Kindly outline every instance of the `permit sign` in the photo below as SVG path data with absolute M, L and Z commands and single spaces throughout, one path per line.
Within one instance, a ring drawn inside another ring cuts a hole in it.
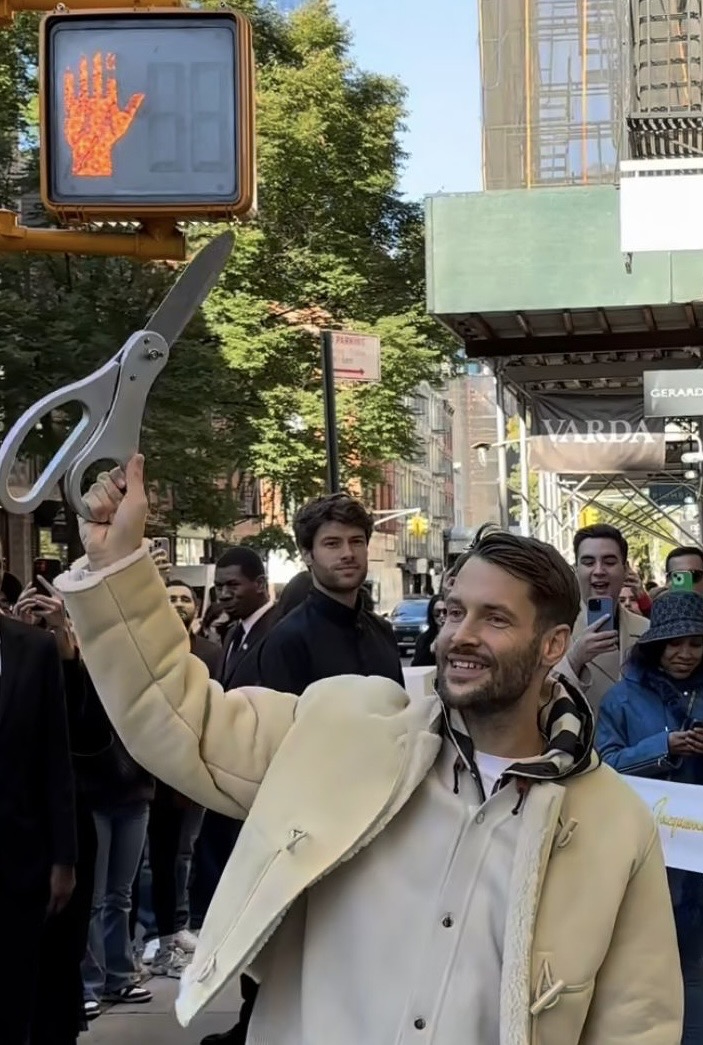
M 703 416 L 703 369 L 686 369 L 673 371 L 647 371 L 643 372 L 644 413 L 646 417 L 682 418 L 696 416 Z
M 334 377 L 339 381 L 362 382 L 378 382 L 381 378 L 381 343 L 378 337 L 348 332 L 332 331 L 331 335 Z

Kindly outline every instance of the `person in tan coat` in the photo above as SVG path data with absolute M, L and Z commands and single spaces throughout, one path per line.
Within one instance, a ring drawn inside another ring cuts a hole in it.
M 576 570 L 581 596 L 581 607 L 573 629 L 572 640 L 566 658 L 558 665 L 558 670 L 583 689 L 596 716 L 603 698 L 609 689 L 620 681 L 622 668 L 639 637 L 647 631 L 650 622 L 645 617 L 632 613 L 619 603 L 619 598 L 628 570 L 628 544 L 621 532 L 608 524 L 597 524 L 578 530 L 574 538 L 574 551 Z M 611 597 L 615 610 L 615 629 L 603 630 L 604 618 L 589 627 L 587 623 L 587 605 L 590 597 Z
M 529 538 L 493 533 L 480 542 L 455 579 L 437 649 L 442 697 L 411 698 L 393 680 L 350 676 L 317 681 L 300 698 L 263 689 L 222 690 L 195 658 L 142 542 L 147 506 L 140 457 L 122 474 L 102 475 L 87 497 L 94 521 L 81 527 L 88 559 L 55 583 L 63 591 L 89 667 L 110 716 L 136 759 L 196 801 L 234 817 L 250 813 L 212 904 L 177 1002 L 178 1019 L 186 1026 L 232 978 L 248 967 L 261 985 L 248 1034 L 252 1045 L 626 1045 L 680 1045 L 683 990 L 662 852 L 653 816 L 630 788 L 593 753 L 593 715 L 577 688 L 547 678 L 565 652 L 580 603 L 573 573 L 555 549 Z

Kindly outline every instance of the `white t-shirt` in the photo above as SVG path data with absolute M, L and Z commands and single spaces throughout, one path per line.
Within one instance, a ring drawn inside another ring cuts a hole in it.
M 515 763 L 515 759 L 508 759 L 475 751 L 474 754 L 475 761 L 481 777 L 486 796 L 490 797 L 497 781 L 507 769 Z

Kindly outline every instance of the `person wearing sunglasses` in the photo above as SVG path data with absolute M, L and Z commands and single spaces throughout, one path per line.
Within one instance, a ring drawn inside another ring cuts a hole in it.
M 695 546 L 679 547 L 670 552 L 666 560 L 666 578 L 667 588 L 671 583 L 672 574 L 688 572 L 692 574 L 693 588 L 698 594 L 703 595 L 703 551 Z
M 435 644 L 439 632 L 446 621 L 447 611 L 446 603 L 442 595 L 436 594 L 429 601 L 427 613 L 427 627 L 417 640 L 414 657 L 411 666 L 436 666 Z

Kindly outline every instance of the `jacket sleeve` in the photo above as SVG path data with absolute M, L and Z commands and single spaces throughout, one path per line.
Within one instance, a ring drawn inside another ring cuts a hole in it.
M 605 698 L 601 705 L 597 724 L 595 745 L 604 762 L 620 773 L 629 773 L 642 776 L 666 776 L 676 768 L 677 762 L 669 757 L 668 740 L 668 733 L 664 730 L 647 737 L 633 745 L 628 745 L 627 736 L 626 709 L 622 701 L 617 698 L 622 687 L 616 686 Z
M 53 637 L 42 636 L 44 649 L 41 665 L 42 680 L 41 740 L 42 744 L 41 765 L 44 776 L 45 795 L 49 816 L 50 848 L 52 865 L 74 866 L 77 861 L 76 817 L 73 773 L 71 759 L 62 664 Z
M 219 683 L 209 679 L 207 666 L 190 653 L 189 639 L 180 619 L 168 602 L 166 590 L 145 549 L 97 575 L 78 569 L 57 579 L 76 630 L 86 666 L 115 729 L 135 761 L 157 777 L 194 801 L 228 816 L 241 819 L 251 805 L 268 766 L 293 723 L 296 701 L 292 695 L 245 688 L 224 693 Z
M 579 1045 L 680 1045 L 683 1019 L 683 991 L 678 948 L 664 862 L 656 828 L 654 828 L 645 858 L 630 879 L 615 923 L 609 949 L 598 975 L 586 1025 Z

